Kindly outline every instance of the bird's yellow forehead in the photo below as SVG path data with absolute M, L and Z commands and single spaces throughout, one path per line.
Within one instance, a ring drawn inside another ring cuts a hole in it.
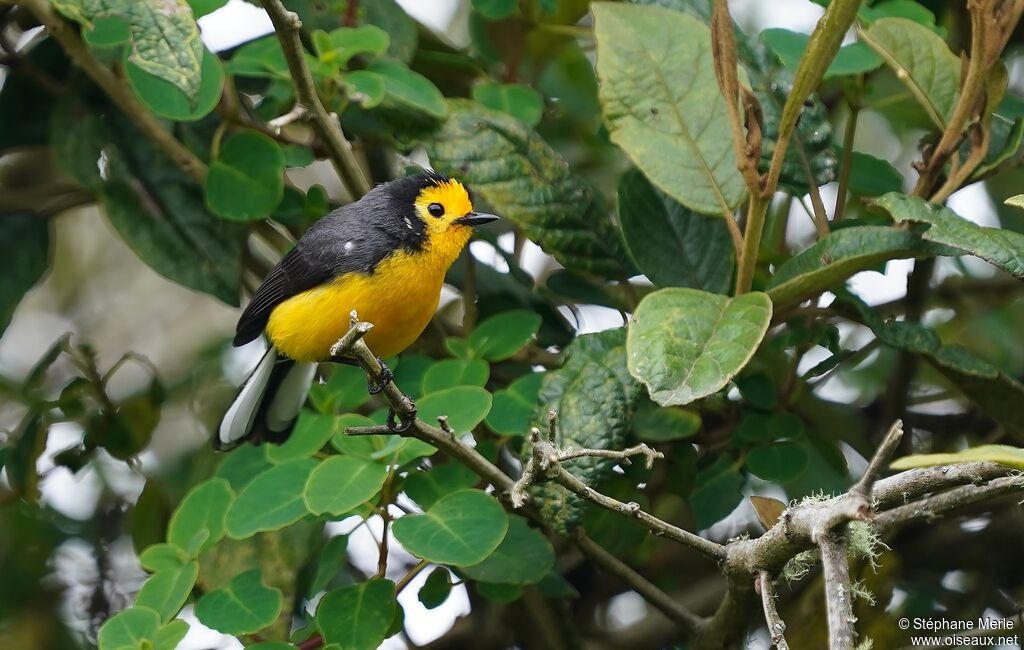
M 455 179 L 428 186 L 420 192 L 416 200 L 416 204 L 422 215 L 426 207 L 433 203 L 440 203 L 445 209 L 444 216 L 449 218 L 460 217 L 474 210 L 472 206 L 468 193 L 462 184 Z

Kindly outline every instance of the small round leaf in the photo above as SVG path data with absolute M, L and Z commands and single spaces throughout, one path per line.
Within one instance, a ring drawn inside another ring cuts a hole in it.
M 212 212 L 225 219 L 240 221 L 250 221 L 264 218 L 270 215 L 283 198 L 285 158 L 281 148 L 267 136 L 250 130 L 230 136 L 223 144 L 218 158 L 211 163 L 204 188 L 206 205 Z
M 201 551 L 211 547 L 225 535 L 225 516 L 234 498 L 234 494 L 228 482 L 221 478 L 213 478 L 198 485 L 188 492 L 170 519 L 167 536 L 168 542 L 181 549 L 190 557 L 194 557 Z
M 504 312 L 487 319 L 478 325 L 470 335 L 467 342 L 477 355 L 489 361 L 499 361 L 511 357 L 529 342 L 539 329 L 542 320 L 540 315 L 528 310 L 514 310 Z
M 126 647 L 137 648 L 145 641 L 152 640 L 158 632 L 160 625 L 160 617 L 158 613 L 146 607 L 133 607 L 121 611 L 105 621 L 99 631 L 97 639 L 99 650 L 120 650 Z
M 521 585 L 532 584 L 540 581 L 554 565 L 555 556 L 553 548 L 545 536 L 539 531 L 530 527 L 523 517 L 511 516 L 509 520 L 509 527 L 505 537 L 495 551 L 481 562 L 474 565 L 461 567 L 462 571 L 471 578 L 478 581 Z
M 477 386 L 458 386 L 436 392 L 417 400 L 418 416 L 426 422 L 435 423 L 438 416 L 447 415 L 450 426 L 457 432 L 468 432 L 477 426 L 487 415 L 491 407 L 492 397 L 485 389 Z
M 397 606 L 394 582 L 382 579 L 376 579 L 330 592 L 321 599 L 316 612 L 316 620 L 326 643 L 337 643 L 340 647 L 352 650 L 375 650 L 385 638 L 395 616 Z
M 403 516 L 393 523 L 393 532 L 397 540 L 413 555 L 433 562 L 463 566 L 479 563 L 489 556 L 503 540 L 509 525 L 507 515 L 496 499 L 479 490 L 467 489 L 451 493 L 437 501 L 424 515 Z
M 389 474 L 385 465 L 351 456 L 332 456 L 318 465 L 310 475 L 305 487 L 304 498 L 309 511 L 315 514 L 323 514 L 340 515 L 348 512 L 370 498 L 380 490 Z
M 304 498 L 305 485 L 311 473 L 318 464 L 316 460 L 305 458 L 286 462 L 271 468 L 258 476 L 242 490 L 229 509 L 225 519 L 227 534 L 234 539 L 244 539 L 258 532 L 276 530 L 293 523 L 308 513 Z
M 282 594 L 280 590 L 266 586 L 262 583 L 259 569 L 239 574 L 226 587 L 206 593 L 195 606 L 195 615 L 203 624 L 225 634 L 237 635 L 254 633 L 273 623 L 282 610 Z

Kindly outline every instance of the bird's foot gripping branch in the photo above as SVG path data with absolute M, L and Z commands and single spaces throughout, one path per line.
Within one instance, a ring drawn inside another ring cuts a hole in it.
M 621 450 L 591 449 L 559 449 L 554 442 L 558 416 L 550 411 L 546 434 L 534 427 L 530 434 L 531 452 L 517 481 L 457 436 L 443 415 L 435 426 L 418 419 L 412 402 L 389 377 L 382 393 L 392 411 L 409 423 L 401 433 L 432 445 L 491 485 L 508 510 L 520 510 L 550 537 L 559 537 L 557 529 L 530 500 L 529 488 L 542 481 L 554 482 L 596 506 L 640 522 L 652 534 L 687 546 L 716 564 L 726 586 L 720 605 L 707 617 L 689 609 L 589 538 L 581 525 L 568 538 L 594 566 L 619 578 L 682 629 L 701 648 L 726 648 L 742 639 L 747 629 L 757 624 L 751 613 L 762 610 L 775 647 L 789 648 L 784 634 L 786 626 L 775 605 L 775 581 L 806 574 L 820 564 L 827 606 L 830 648 L 852 649 L 857 638 L 852 602 L 861 589 L 850 577 L 850 558 L 870 557 L 884 536 L 909 523 L 930 521 L 954 510 L 1001 496 L 1024 494 L 1024 475 L 992 461 L 913 469 L 879 479 L 903 436 L 903 422 L 895 421 L 859 479 L 844 495 L 808 499 L 785 506 L 760 537 L 733 539 L 721 545 L 646 512 L 637 502 L 620 501 L 589 486 L 563 465 L 587 456 L 610 458 L 628 466 L 632 457 L 643 456 L 648 467 L 664 456 L 644 443 Z M 381 381 L 381 364 L 361 338 L 370 328 L 353 316 L 352 327 L 334 348 L 337 352 L 355 359 L 373 381 Z M 349 436 L 388 434 L 393 430 L 381 425 L 345 429 Z

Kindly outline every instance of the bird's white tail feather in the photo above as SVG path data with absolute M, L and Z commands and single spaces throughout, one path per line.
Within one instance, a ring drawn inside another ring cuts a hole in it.
M 265 392 L 273 369 L 278 357 L 275 349 L 270 347 L 250 375 L 222 419 L 218 433 L 219 443 L 223 446 L 231 446 L 245 438 L 252 428 L 254 420 Z
M 289 369 L 287 374 L 278 385 L 276 390 L 266 411 L 266 420 L 267 428 L 273 432 L 279 432 L 288 428 L 297 417 L 306 399 L 316 372 L 317 367 L 316 363 L 307 363 L 297 362 Z

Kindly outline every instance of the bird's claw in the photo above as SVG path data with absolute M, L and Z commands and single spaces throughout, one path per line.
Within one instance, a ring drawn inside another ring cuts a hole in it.
M 393 408 L 389 408 L 387 420 L 387 427 L 392 431 L 396 433 L 401 433 L 407 431 L 415 421 L 417 416 L 417 411 L 414 407 L 411 412 L 404 414 L 399 418 L 396 412 Z
M 381 393 L 389 383 L 391 383 L 395 376 L 386 363 L 378 357 L 377 360 L 380 364 L 381 368 L 378 381 L 376 383 L 371 380 L 368 383 L 368 391 L 372 396 Z

